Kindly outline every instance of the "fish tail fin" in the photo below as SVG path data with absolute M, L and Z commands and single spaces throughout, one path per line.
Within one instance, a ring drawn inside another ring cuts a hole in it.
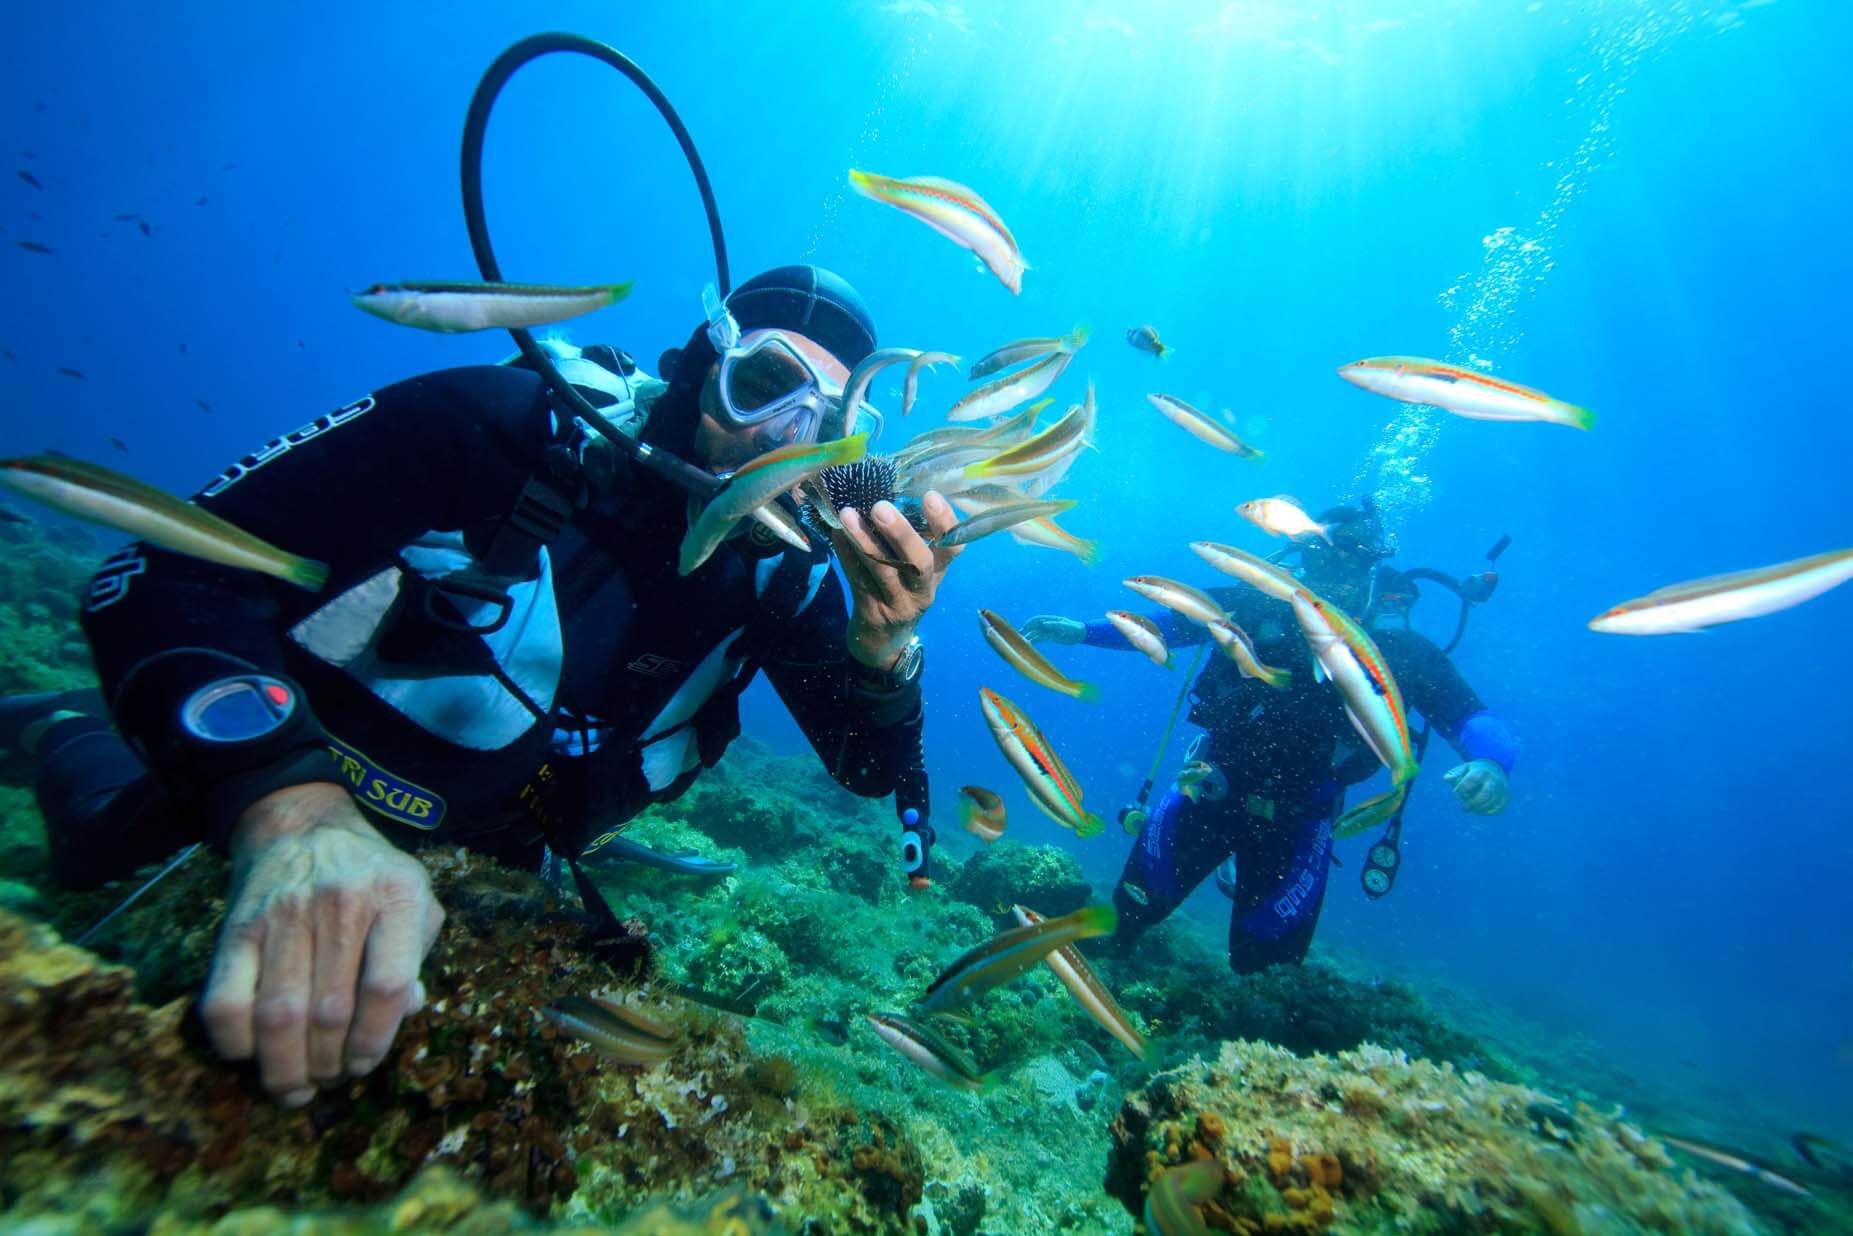
M 606 288 L 606 304 L 614 304 L 628 297 L 634 285 L 634 281 L 626 281 L 621 283 L 610 285 Z
M 1169 361 L 1176 349 L 1172 345 L 1167 345 L 1161 342 L 1157 345 L 1158 349 L 1156 355 L 1158 360 L 1163 361 Z
M 321 591 L 326 585 L 329 575 L 329 567 L 324 563 L 310 559 L 292 556 L 287 564 L 285 579 L 294 585 L 312 593 Z
M 1081 702 L 1088 703 L 1098 703 L 1101 697 L 1101 689 L 1098 684 L 1090 682 L 1082 682 L 1075 697 Z
M 1261 677 L 1266 685 L 1277 690 L 1286 690 L 1290 688 L 1292 680 L 1292 675 L 1290 671 L 1279 669 L 1272 669 L 1263 673 Z
M 1595 420 L 1595 414 L 1590 409 L 1576 405 L 1566 403 L 1559 406 L 1565 417 L 1564 423 L 1580 430 L 1586 431 L 1592 428 Z
M 1078 938 L 1090 938 L 1112 934 L 1116 930 L 1118 922 L 1118 912 L 1113 905 L 1104 903 L 1086 907 L 1073 913 L 1078 932 Z M 1089 816 L 1095 820 L 1099 817 Z
M 1100 835 L 1105 832 L 1105 824 L 1103 819 L 1095 813 L 1083 811 L 1079 824 L 1075 829 L 1077 838 L 1088 838 Z
M 1076 325 L 1064 341 L 1063 346 L 1069 352 L 1077 351 L 1086 344 L 1091 334 L 1091 325 L 1084 322 Z
M 1166 660 L 1162 663 L 1164 668 L 1171 671 L 1177 670 L 1177 659 L 1175 654 L 1168 654 Z
M 1081 540 L 1077 542 L 1078 556 L 1084 565 L 1091 568 L 1097 566 L 1100 560 L 1102 552 L 1098 542 L 1091 540 Z
M 851 167 L 848 171 L 849 184 L 857 191 L 865 196 L 875 197 L 875 179 L 870 174 Z
M 1256 463 L 1261 463 L 1265 461 L 1267 457 L 1266 451 L 1251 448 L 1247 456 L 1250 461 Z
M 1334 543 L 1327 526 L 1323 525 L 1314 525 L 1313 531 L 1329 545 L 1333 545 Z

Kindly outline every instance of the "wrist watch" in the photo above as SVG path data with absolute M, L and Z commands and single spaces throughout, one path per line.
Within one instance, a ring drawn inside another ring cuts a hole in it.
M 921 640 L 916 635 L 903 648 L 886 669 L 872 668 L 851 657 L 851 664 L 858 682 L 867 689 L 881 691 L 898 691 L 914 684 L 920 676 L 924 665 L 924 652 Z

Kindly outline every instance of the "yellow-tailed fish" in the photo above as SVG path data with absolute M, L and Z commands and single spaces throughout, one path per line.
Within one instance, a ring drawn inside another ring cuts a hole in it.
M 1663 587 L 1643 597 L 1618 605 L 1590 621 L 1588 627 L 1597 632 L 1632 635 L 1655 635 L 1699 631 L 1715 625 L 1769 614 L 1803 603 L 1853 578 L 1853 549 L 1843 549 L 1773 565 Z
M 1251 585 L 1274 599 L 1289 602 L 1302 586 L 1287 570 L 1254 554 L 1223 544 L 1206 541 L 1190 542 L 1190 548 L 1215 569 Z
M 932 548 L 948 548 L 968 544 L 1000 531 L 1004 531 L 1033 519 L 1051 516 L 1072 508 L 1076 503 L 1072 500 L 1024 500 L 995 506 L 963 519 L 945 533 L 932 539 L 929 543 Z
M 168 551 L 239 569 L 258 572 L 312 592 L 321 590 L 327 582 L 328 568 L 322 563 L 288 553 L 196 505 L 119 472 L 65 456 L 46 456 L 0 459 L 0 482 L 70 517 L 110 527 Z
M 1111 905 L 1094 905 L 1032 925 L 1007 928 L 955 960 L 930 985 L 916 1008 L 922 1015 L 961 1009 L 985 992 L 1016 979 L 1054 951 L 1079 940 L 1112 934 L 1117 924 L 1117 913 Z
M 1239 672 L 1243 677 L 1255 679 L 1276 690 L 1288 690 L 1293 676 L 1286 670 L 1267 666 L 1260 662 L 1251 638 L 1239 625 L 1227 620 L 1220 620 L 1207 625 L 1217 645 L 1237 664 Z
M 1330 543 L 1330 538 L 1326 526 L 1313 521 L 1293 500 L 1283 496 L 1243 502 L 1236 507 L 1237 513 L 1270 534 L 1293 538 L 1315 534 Z
M 1029 521 L 1010 530 L 1012 537 L 1022 543 L 1059 550 L 1077 557 L 1085 566 L 1092 567 L 1098 564 L 1102 551 L 1096 541 L 1076 536 L 1057 525 L 1053 519 L 1043 518 Z
M 1258 460 L 1264 457 L 1263 452 L 1244 443 L 1237 435 L 1185 401 L 1167 394 L 1151 393 L 1146 396 L 1149 403 L 1166 418 L 1198 439 L 1218 449 L 1244 458 Z
M 1003 834 L 1006 827 L 1006 806 L 1001 796 L 983 787 L 975 786 L 963 786 L 960 795 L 960 820 L 963 828 L 987 843 L 996 842 Z
M 1057 349 L 1042 356 L 1030 364 L 992 379 L 959 399 L 948 412 L 946 419 L 955 423 L 1000 416 L 1044 394 L 1070 363 L 1076 350 L 1085 342 L 1087 327 L 1081 326 Z
M 1175 668 L 1172 656 L 1157 625 L 1142 615 L 1127 610 L 1113 610 L 1106 613 L 1107 619 L 1131 646 L 1157 664 L 1169 668 Z
M 1511 422 L 1546 422 L 1588 430 L 1595 420 L 1591 410 L 1552 398 L 1540 391 L 1468 368 L 1419 357 L 1389 356 L 1364 359 L 1341 367 L 1338 375 L 1359 387 L 1403 402 L 1434 406 L 1471 419 Z
M 1101 834 L 1105 822 L 1082 806 L 1082 789 L 1039 729 L 1012 702 L 989 688 L 981 688 L 981 703 L 986 720 L 1001 751 L 1020 776 L 1033 803 L 1050 818 L 1084 838 Z
M 822 418 L 816 440 L 823 441 L 843 436 L 855 428 L 857 413 L 863 402 L 875 374 L 886 367 L 905 361 L 910 363 L 922 355 L 917 350 L 904 348 L 884 348 L 874 352 L 860 361 L 846 379 L 842 396 Z
M 1085 1011 L 1140 1059 L 1145 1059 L 1147 1048 L 1145 1039 L 1094 972 L 1076 946 L 1071 944 L 1061 947 L 1048 954 L 1044 960 Z M 1045 917 L 1021 905 L 1014 905 L 1011 910 L 1019 926 L 1030 927 L 1046 922 Z
M 1175 349 L 1161 342 L 1156 328 L 1148 324 L 1128 329 L 1126 333 L 1127 342 L 1136 350 L 1150 353 L 1160 360 L 1169 360 Z
M 1387 818 L 1400 803 L 1417 771 L 1409 736 L 1408 719 L 1401 693 L 1379 650 L 1362 627 L 1337 607 L 1303 589 L 1292 598 L 1293 609 L 1320 670 L 1338 689 L 1347 714 L 1358 734 L 1391 774 L 1392 789 L 1345 812 L 1334 826 L 1334 836 L 1349 836 Z
M 1086 340 L 1090 328 L 1084 325 L 1077 325 L 1068 336 L 1027 338 L 1004 345 L 981 358 L 972 365 L 968 373 L 969 380 L 978 381 L 1011 367 L 1065 348 L 1070 351 L 1076 351 Z
M 575 287 L 490 282 L 377 284 L 351 297 L 353 305 L 393 323 L 446 333 L 542 326 L 573 319 L 623 299 L 630 291 L 632 283 Z
M 1149 1186 L 1144 1211 L 1144 1224 L 1148 1236 L 1209 1236 L 1210 1230 L 1197 1209 L 1217 1197 L 1224 1185 L 1226 1171 L 1220 1162 L 1205 1158 L 1167 1169 Z
M 1025 440 L 1000 452 L 988 459 L 967 466 L 963 472 L 971 480 L 1019 480 L 1038 476 L 1080 450 L 1087 444 L 1086 436 L 1093 423 L 1092 409 L 1083 403 L 1073 407 L 1057 421 Z
M 929 369 L 943 363 L 958 365 L 959 359 L 956 355 L 941 351 L 924 351 L 912 359 L 904 377 L 901 411 L 904 418 L 908 416 L 916 400 L 919 376 L 923 369 Z
M 925 1072 L 956 1088 L 974 1091 L 984 1089 L 990 1079 L 967 1053 L 952 1044 L 922 1022 L 894 1013 L 867 1014 L 870 1023 L 880 1038 Z
M 1660 1132 L 1657 1139 L 1687 1154 L 1721 1167 L 1748 1175 L 1777 1190 L 1803 1197 L 1813 1197 L 1812 1191 L 1797 1182 L 1758 1164 L 1737 1153 L 1717 1147 Z
M 568 996 L 543 1009 L 543 1017 L 563 1033 L 587 1043 L 608 1058 L 623 1064 L 646 1067 L 662 1063 L 673 1056 L 679 1046 L 680 1034 L 668 1023 L 623 997 L 601 996 L 586 997 Z
M 1097 416 L 1094 382 L 1090 379 L 1087 383 L 1083 401 L 1080 408 L 1079 440 L 1081 446 L 1063 453 L 1040 472 L 1022 481 L 1025 494 L 1038 497 L 1044 495 L 1063 479 L 1079 457 L 1081 447 L 1092 447 Z
M 1146 598 L 1175 611 L 1194 621 L 1207 625 L 1226 618 L 1227 614 L 1217 602 L 1207 594 L 1189 585 L 1163 577 L 1153 576 L 1134 576 L 1123 581 L 1126 586 Z
M 1100 689 L 1096 684 L 1074 680 L 1063 674 L 1004 618 L 993 611 L 980 609 L 981 628 L 985 639 L 1006 663 L 1030 680 L 1066 696 L 1090 703 L 1099 701 Z
M 898 208 L 976 255 L 1013 294 L 1019 294 L 1022 274 L 1028 267 L 1015 240 L 997 212 L 967 186 L 939 177 L 892 178 L 850 169 L 850 184 L 862 195 Z
M 1200 801 L 1203 785 L 1217 775 L 1217 769 L 1206 761 L 1196 760 L 1188 762 L 1180 771 L 1175 779 L 1176 789 L 1192 802 Z
M 762 455 L 736 471 L 726 485 L 705 504 L 685 536 L 680 550 L 679 573 L 686 576 L 703 564 L 729 535 L 739 521 L 824 468 L 858 461 L 866 452 L 867 434 L 857 434 L 852 437 L 811 444 L 795 444 Z

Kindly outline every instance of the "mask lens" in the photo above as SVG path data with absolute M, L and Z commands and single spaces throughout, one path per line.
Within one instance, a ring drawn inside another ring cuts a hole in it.
M 736 416 L 749 418 L 815 381 L 812 373 L 795 354 L 782 344 L 774 341 L 734 360 L 729 369 L 726 388 L 727 400 Z

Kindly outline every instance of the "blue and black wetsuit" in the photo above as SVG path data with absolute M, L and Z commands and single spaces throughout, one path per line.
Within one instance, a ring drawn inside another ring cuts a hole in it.
M 202 491 L 199 504 L 274 544 L 331 566 L 329 586 L 313 595 L 254 573 L 236 571 L 136 543 L 107 560 L 91 584 L 82 619 L 117 729 L 90 717 L 62 721 L 41 738 L 39 787 L 58 877 L 82 885 L 120 876 L 193 840 L 223 840 L 243 806 L 282 786 L 327 780 L 345 784 L 371 821 L 398 844 L 458 843 L 528 864 L 548 845 L 568 857 L 584 853 L 646 806 L 678 795 L 738 734 L 737 694 L 763 670 L 837 781 L 865 797 L 898 792 L 924 812 L 919 688 L 869 689 L 851 671 L 846 649 L 847 598 L 827 555 L 729 542 L 688 578 L 677 575 L 677 552 L 688 518 L 683 494 L 621 462 L 556 413 L 539 377 L 520 368 L 480 367 L 438 372 L 387 387 L 249 455 Z M 178 702 L 205 683 L 245 668 L 290 681 L 314 711 L 279 747 L 222 769 L 202 768 L 176 739 Z M 506 620 L 488 632 L 503 603 L 461 596 L 429 582 L 481 561 L 536 481 L 564 499 L 565 526 L 530 549 L 506 589 Z
M 1167 791 L 1142 828 L 1114 893 L 1120 916 L 1118 936 L 1128 942 L 1163 919 L 1231 854 L 1237 859 L 1237 878 L 1229 941 L 1231 966 L 1241 974 L 1304 958 L 1314 933 L 1330 866 L 1333 821 L 1345 781 L 1378 771 L 1375 757 L 1350 758 L 1361 748 L 1334 687 L 1314 680 L 1310 655 L 1290 606 L 1249 588 L 1221 588 L 1210 593 L 1254 639 L 1262 663 L 1292 671 L 1292 685 L 1282 692 L 1241 676 L 1232 659 L 1213 655 L 1193 686 L 1190 720 L 1204 729 L 1208 744 L 1200 756 L 1224 772 L 1229 790 L 1221 799 L 1194 802 L 1175 789 Z M 1509 772 L 1516 747 L 1508 730 L 1483 704 L 1438 646 L 1412 631 L 1389 629 L 1372 633 L 1409 706 L 1466 758 L 1492 758 Z M 1197 644 L 1208 638 L 1207 629 L 1168 611 L 1150 616 L 1173 647 Z M 1128 648 L 1110 622 L 1089 623 L 1086 643 L 1097 647 Z

